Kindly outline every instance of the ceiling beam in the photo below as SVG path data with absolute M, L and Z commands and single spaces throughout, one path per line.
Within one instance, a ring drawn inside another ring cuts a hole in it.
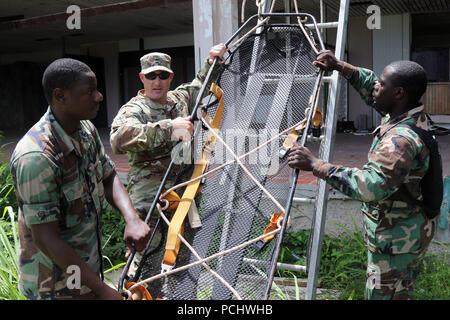
M 189 2 L 192 0 L 135 0 L 133 1 L 129 1 L 118 3 L 86 8 L 80 10 L 81 18 L 85 18 L 90 17 L 139 9 L 153 7 L 168 7 L 168 5 Z M 62 21 L 66 21 L 71 14 L 65 12 L 59 13 L 24 19 L 2 22 L 0 24 L 0 31 L 25 28 L 33 26 L 57 22 Z

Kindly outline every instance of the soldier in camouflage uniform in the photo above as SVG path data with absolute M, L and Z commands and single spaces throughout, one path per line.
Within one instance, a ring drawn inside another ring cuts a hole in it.
M 139 251 L 144 249 L 150 235 L 150 229 L 139 217 L 134 209 L 130 198 L 117 176 L 112 162 L 105 152 L 97 130 L 89 120 L 96 116 L 103 97 L 97 89 L 96 75 L 84 63 L 71 59 L 59 59 L 50 64 L 43 75 L 43 86 L 49 105 L 48 110 L 17 144 L 11 159 L 11 170 L 20 211 L 18 216 L 20 245 L 19 268 L 19 291 L 29 299 L 122 299 L 121 295 L 103 282 L 99 276 L 102 272 L 101 239 L 101 217 L 104 198 L 121 212 L 126 222 L 124 239 L 129 251 L 134 247 Z
M 428 170 L 429 158 L 429 150 L 415 132 L 403 124 L 411 124 L 428 131 L 429 125 L 423 106 L 419 101 L 426 89 L 427 81 L 425 72 L 421 66 L 411 61 L 399 61 L 386 66 L 379 80 L 371 70 L 352 66 L 336 59 L 332 52 L 327 50 L 320 53 L 314 64 L 327 71 L 338 70 L 352 85 L 358 91 L 365 102 L 383 115 L 380 126 L 375 129 L 373 142 L 368 155 L 368 162 L 361 169 L 328 163 L 314 157 L 306 147 L 295 146 L 289 154 L 289 163 L 291 167 L 309 171 L 349 197 L 363 202 L 361 209 L 364 216 L 364 225 L 368 254 L 367 277 L 365 299 L 413 299 L 414 286 L 420 260 L 426 251 L 435 231 L 435 221 L 427 218 L 422 207 L 409 199 L 421 200 L 420 180 Z
M 110 136 L 110 142 L 114 153 L 128 155 L 130 169 L 127 176 L 127 188 L 134 205 L 142 218 L 145 218 L 150 208 L 167 167 L 171 160 L 171 154 L 174 147 L 180 140 L 189 141 L 193 133 L 193 125 L 190 120 L 189 116 L 193 109 L 199 92 L 211 65 L 215 57 L 222 59 L 226 49 L 223 43 L 212 47 L 208 57 L 192 82 L 178 86 L 175 90 L 169 91 L 170 85 L 174 75 L 171 69 L 171 57 L 162 53 L 155 52 L 144 55 L 140 60 L 141 68 L 140 79 L 144 87 L 131 100 L 121 107 L 112 124 Z M 129 272 L 133 274 L 137 265 L 140 261 L 141 257 L 137 254 Z M 154 226 L 159 215 L 155 210 L 152 214 L 150 220 L 150 226 Z M 160 266 L 152 264 L 150 273 L 159 272 Z M 215 79 L 219 70 L 217 63 L 210 79 Z M 153 241 L 152 247 L 158 243 L 161 236 L 158 232 Z M 169 183 L 173 182 L 174 177 L 171 177 Z

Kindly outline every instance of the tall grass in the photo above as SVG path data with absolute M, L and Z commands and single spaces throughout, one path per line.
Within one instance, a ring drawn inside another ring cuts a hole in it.
M 336 237 L 328 235 L 324 235 L 322 243 L 321 260 L 318 278 L 322 288 L 332 289 L 332 293 L 329 297 L 346 300 L 349 299 L 355 300 L 364 298 L 364 292 L 367 254 L 363 237 L 354 220 L 355 233 L 340 224 L 336 223 L 344 231 L 340 236 Z M 310 234 L 310 230 L 301 230 L 294 233 L 287 233 L 284 238 L 280 254 L 279 261 L 286 263 L 304 265 L 306 264 L 307 247 Z M 279 276 L 292 278 L 294 274 L 297 278 L 307 278 L 306 273 L 302 272 L 295 273 L 284 271 L 278 271 Z
M 450 300 L 450 243 L 438 243 L 444 250 L 439 254 L 427 254 L 421 263 L 421 271 L 418 276 L 415 287 L 415 299 L 420 300 Z
M 17 227 L 17 223 L 15 220 L 15 216 L 12 207 L 9 206 L 4 209 L 0 222 L 0 300 L 27 300 L 18 290 L 18 276 L 19 268 L 18 264 L 19 246 Z
M 322 246 L 319 280 L 323 288 L 336 289 L 339 293 L 337 299 L 352 300 L 364 299 L 364 292 L 366 280 L 367 251 L 363 234 L 353 218 L 355 231 L 351 231 L 346 227 L 336 222 L 334 223 L 344 231 L 341 235 L 335 237 L 324 235 Z M 420 264 L 420 272 L 416 281 L 414 298 L 418 300 L 450 300 L 450 245 L 446 243 L 441 243 L 444 249 L 442 254 L 427 254 Z M 286 233 L 279 257 L 280 262 L 305 265 L 306 251 L 310 230 L 301 230 L 294 233 Z M 279 276 L 291 278 L 295 277 L 306 278 L 306 273 L 295 273 L 283 271 L 278 271 Z M 275 286 L 278 299 L 292 299 Z

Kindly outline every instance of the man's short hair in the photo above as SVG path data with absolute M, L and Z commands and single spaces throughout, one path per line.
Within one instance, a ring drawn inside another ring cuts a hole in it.
M 42 84 L 45 96 L 49 104 L 53 103 L 52 102 L 53 92 L 55 88 L 67 89 L 71 87 L 80 77 L 81 73 L 87 73 L 93 71 L 86 64 L 80 61 L 74 59 L 68 58 L 62 58 L 54 61 L 48 66 L 44 72 L 42 79 Z
M 423 67 L 417 63 L 412 61 L 397 61 L 392 63 L 387 66 L 396 70 L 391 75 L 390 81 L 391 79 L 393 87 L 402 87 L 406 92 L 408 97 L 409 103 L 413 104 L 419 101 L 422 96 L 425 92 L 427 87 L 427 76 L 425 71 Z

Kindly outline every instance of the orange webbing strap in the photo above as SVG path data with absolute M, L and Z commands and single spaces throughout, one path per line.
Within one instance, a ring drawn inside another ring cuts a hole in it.
M 163 198 L 169 202 L 169 204 L 168 208 L 165 209 L 171 211 L 176 210 L 181 200 L 177 193 L 175 191 L 171 191 Z M 165 193 L 166 191 L 165 187 L 164 189 L 163 187 L 162 193 Z
M 137 287 L 133 288 L 132 293 L 131 291 L 132 297 L 131 295 L 131 300 L 153 300 L 152 296 L 151 295 L 146 288 L 142 285 L 138 285 Z M 134 282 L 127 282 L 126 284 L 125 282 L 125 287 L 127 290 L 137 283 Z
M 308 113 L 306 113 L 305 119 L 302 120 L 298 126 L 290 131 L 283 144 L 279 151 L 279 159 L 283 159 L 293 146 L 295 141 L 297 141 L 299 137 L 303 132 L 306 126 L 307 122 Z M 323 116 L 323 113 L 317 108 L 312 120 L 313 122 L 313 126 L 317 128 L 319 128 L 321 124 Z
M 269 224 L 264 231 L 263 234 L 264 235 L 273 231 L 278 228 L 277 224 L 279 220 L 279 219 L 284 217 L 284 212 L 277 212 L 271 216 L 270 222 Z M 258 251 L 262 249 L 266 243 L 275 237 L 275 233 L 257 241 L 254 245 L 254 248 Z
M 188 184 L 179 203 L 175 213 L 173 216 L 169 226 L 166 244 L 166 251 L 163 259 L 162 268 L 162 272 L 169 269 L 175 265 L 176 258 L 178 254 L 180 246 L 180 240 L 177 235 L 183 233 L 184 221 L 200 186 L 201 181 L 199 179 Z M 209 133 L 195 165 L 194 171 L 191 177 L 191 180 L 203 174 L 207 167 L 211 157 L 216 139 L 210 131 Z M 214 131 L 218 132 L 222 120 L 224 108 L 223 95 L 223 90 L 213 82 L 209 91 L 219 100 L 219 105 L 212 121 L 211 126 Z
M 313 126 L 315 127 L 319 127 L 321 125 L 323 116 L 323 113 L 317 108 L 313 118 Z

